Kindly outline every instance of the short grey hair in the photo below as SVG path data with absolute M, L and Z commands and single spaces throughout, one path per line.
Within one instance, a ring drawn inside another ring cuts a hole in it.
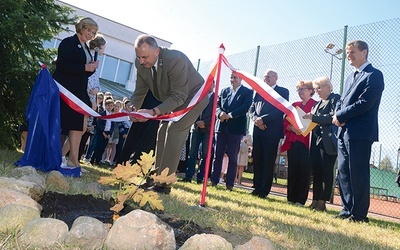
M 319 77 L 313 80 L 313 87 L 316 88 L 316 87 L 329 86 L 331 92 L 333 90 L 333 86 L 329 78 L 325 76 L 321 76 L 323 77 Z
M 158 48 L 158 46 L 157 42 L 153 36 L 146 34 L 141 34 L 143 35 L 139 35 L 135 41 L 134 47 L 136 48 L 140 48 L 142 44 L 147 43 L 150 47 L 154 48 Z

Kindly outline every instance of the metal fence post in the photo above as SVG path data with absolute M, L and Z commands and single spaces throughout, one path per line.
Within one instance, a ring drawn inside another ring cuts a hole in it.
M 343 37 L 342 60 L 341 72 L 340 87 L 340 94 L 341 96 L 343 91 L 344 77 L 345 65 L 346 51 L 347 37 L 348 25 L 345 25 L 344 28 L 344 33 Z

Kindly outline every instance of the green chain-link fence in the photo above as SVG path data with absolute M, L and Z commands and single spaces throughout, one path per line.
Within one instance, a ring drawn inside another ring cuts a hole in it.
M 343 76 L 345 77 L 353 71 L 352 66 L 348 64 L 339 49 L 344 50 L 344 46 L 347 41 L 358 39 L 366 41 L 369 46 L 369 53 L 368 60 L 375 67 L 381 70 L 384 75 L 385 86 L 379 112 L 379 141 L 373 144 L 370 162 L 371 166 L 371 203 L 370 212 L 377 213 L 394 217 L 400 218 L 400 189 L 394 181 L 396 174 L 399 169 L 400 140 L 399 121 L 400 104 L 399 106 L 400 92 L 397 87 L 400 71 L 400 52 L 398 39 L 400 38 L 400 18 L 352 27 L 345 26 L 344 29 L 281 44 L 261 47 L 233 55 L 226 56 L 228 60 L 234 67 L 255 75 L 262 79 L 266 69 L 271 68 L 278 72 L 278 85 L 288 88 L 290 92 L 290 102 L 298 101 L 299 98 L 294 85 L 300 80 L 312 80 L 321 76 L 331 77 L 335 93 L 340 93 L 342 89 Z M 226 67 L 222 67 L 220 85 L 220 89 L 230 85 L 229 80 L 230 71 Z M 206 77 L 213 61 L 199 63 L 199 72 Z M 325 47 L 330 43 L 336 45 L 331 50 Z M 337 196 L 333 200 L 335 204 L 340 204 L 340 200 Z M 229 48 L 226 48 L 226 54 L 229 54 Z M 318 96 L 314 95 L 314 99 L 318 100 Z

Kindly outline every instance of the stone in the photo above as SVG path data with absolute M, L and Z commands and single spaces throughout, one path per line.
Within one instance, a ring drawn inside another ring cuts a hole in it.
M 125 249 L 125 250 L 132 249 L 138 249 L 136 250 L 145 249 L 170 250 L 176 250 L 176 245 L 174 231 L 170 226 L 162 221 L 154 214 L 138 209 L 132 211 L 126 215 L 119 218 L 115 221 L 109 232 L 105 243 L 105 247 L 110 250 Z
M 70 189 L 69 183 L 68 182 L 66 178 L 58 171 L 50 171 L 47 176 L 46 181 L 46 185 L 54 188 L 57 190 L 59 190 L 64 192 L 68 192 Z
M 21 205 L 17 204 L 10 204 L 0 208 L 0 232 L 4 233 L 13 231 L 14 230 L 20 230 L 25 227 L 25 226 L 29 221 L 40 217 L 40 212 L 36 209 Z
M 81 216 L 76 219 L 73 224 L 65 240 L 65 245 L 77 247 L 80 249 L 102 249 L 105 240 L 108 232 L 106 228 L 102 222 L 94 218 L 87 216 Z
M 29 175 L 37 173 L 37 171 L 34 167 L 30 166 L 26 166 L 22 167 L 18 167 L 14 168 L 10 171 L 12 176 L 18 179 L 19 178 L 21 178 L 23 176 Z
M 212 249 L 227 250 L 231 250 L 233 249 L 232 244 L 222 237 L 218 235 L 210 234 L 196 234 L 189 238 L 179 249 L 180 250 L 207 250 Z
M 253 236 L 248 242 L 242 245 L 235 247 L 235 250 L 246 250 L 250 249 L 255 250 L 273 250 L 275 249 L 271 241 L 263 237 L 257 236 Z
M 42 206 L 34 200 L 29 196 L 25 194 L 18 191 L 13 190 L 5 188 L 0 188 L 0 208 L 10 204 L 17 204 L 25 206 L 30 207 L 39 211 L 39 213 L 42 209 Z
M 18 191 L 30 196 L 31 197 L 36 201 L 38 201 L 43 197 L 44 191 L 44 187 L 40 186 L 35 183 L 27 181 L 15 179 L 15 178 L 0 177 L 0 188 L 6 188 Z
M 40 218 L 29 221 L 23 230 L 18 238 L 18 243 L 25 249 L 39 248 L 40 249 L 54 249 L 58 248 L 63 244 L 66 237 L 68 233 L 68 227 L 66 223 L 60 220 L 55 219 L 51 218 Z

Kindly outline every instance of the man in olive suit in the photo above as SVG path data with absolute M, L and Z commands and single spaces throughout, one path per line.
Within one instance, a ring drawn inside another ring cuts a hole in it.
M 136 87 L 131 99 L 131 101 L 134 107 L 141 107 L 148 90 L 152 92 L 155 98 L 162 103 L 151 109 L 141 109 L 137 111 L 157 116 L 167 114 L 187 107 L 192 99 L 204 83 L 204 79 L 196 70 L 191 62 L 186 55 L 179 51 L 161 47 L 159 47 L 154 37 L 147 35 L 140 35 L 135 42 L 135 47 L 136 57 L 135 64 L 137 71 L 137 76 Z M 169 167 L 169 174 L 175 173 L 179 162 L 179 158 L 188 133 L 191 126 L 209 102 L 207 97 L 205 97 L 177 122 L 162 121 L 158 130 L 156 146 L 156 159 L 155 164 L 157 173 L 160 174 L 165 168 Z M 154 191 L 167 194 L 171 192 L 171 185 L 159 184 L 153 187 Z M 140 119 L 132 117 L 133 122 L 143 122 L 148 119 Z

